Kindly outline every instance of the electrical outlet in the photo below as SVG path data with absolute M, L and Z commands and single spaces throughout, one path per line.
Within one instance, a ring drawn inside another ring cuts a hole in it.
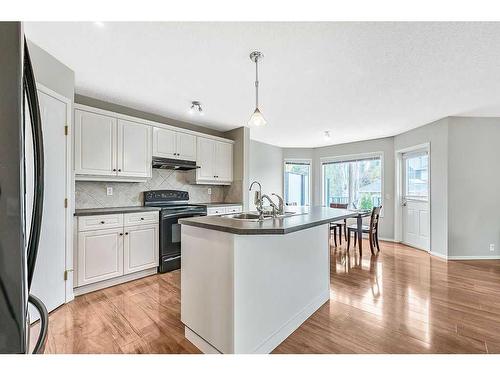
M 491 252 L 494 252 L 495 250 L 495 244 L 490 244 L 490 246 L 489 247 Z
M 107 196 L 112 196 L 113 194 L 113 187 L 106 187 L 106 192 Z
M 212 189 L 210 188 L 208 188 L 208 195 L 211 195 L 212 193 Z

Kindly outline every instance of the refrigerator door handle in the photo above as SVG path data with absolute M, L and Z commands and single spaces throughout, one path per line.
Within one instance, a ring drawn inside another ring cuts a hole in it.
M 38 311 L 40 316 L 40 330 L 38 339 L 35 345 L 33 350 L 33 354 L 43 354 L 45 347 L 47 339 L 48 325 L 48 318 L 49 320 L 48 312 L 45 306 L 41 300 L 34 296 L 35 295 L 29 294 L 28 302 L 32 304 Z
M 33 206 L 31 223 L 31 227 L 27 250 L 28 280 L 28 290 L 30 290 L 32 280 L 37 256 L 41 229 L 43 208 L 44 184 L 44 158 L 43 143 L 42 126 L 35 80 L 27 43 L 26 38 L 24 39 L 24 77 L 23 82 L 28 104 L 31 121 L 31 125 L 33 136 L 34 172 L 34 185 Z

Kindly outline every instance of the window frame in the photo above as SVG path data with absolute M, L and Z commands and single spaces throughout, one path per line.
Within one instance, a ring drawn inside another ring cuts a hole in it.
M 309 168 L 308 199 L 309 204 L 304 207 L 312 207 L 312 193 L 313 163 L 313 159 L 303 158 L 284 158 L 283 161 L 283 199 L 286 206 L 285 195 L 286 188 L 285 183 L 286 163 L 309 164 Z
M 374 158 L 380 158 L 381 178 L 381 194 L 382 208 L 380 216 L 383 217 L 385 197 L 385 172 L 384 151 L 377 151 L 375 152 L 353 154 L 349 154 L 336 156 L 324 157 L 320 158 L 321 201 L 322 206 L 326 208 L 325 195 L 325 187 L 324 164 L 328 164 L 334 162 L 347 162 L 357 160 L 367 159 Z
M 430 154 L 428 149 L 417 149 L 402 153 L 401 157 L 403 165 L 402 182 L 402 195 L 404 199 L 412 201 L 429 202 L 430 198 Z M 421 196 L 407 195 L 407 181 L 408 175 L 406 163 L 408 159 L 420 156 L 425 154 L 428 158 L 428 162 L 427 171 L 428 175 L 427 186 L 427 196 L 423 197 Z

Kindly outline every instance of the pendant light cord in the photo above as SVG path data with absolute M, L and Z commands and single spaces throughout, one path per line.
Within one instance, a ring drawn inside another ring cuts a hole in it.
M 256 79 L 255 83 L 256 91 L 256 110 L 258 107 L 258 91 L 259 87 L 258 74 L 258 58 L 255 59 L 256 71 Z

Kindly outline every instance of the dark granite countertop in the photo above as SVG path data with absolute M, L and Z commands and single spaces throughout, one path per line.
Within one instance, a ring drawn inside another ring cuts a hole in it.
M 180 224 L 242 235 L 258 235 L 287 234 L 293 232 L 302 230 L 335 221 L 357 216 L 357 212 L 343 209 L 336 209 L 319 206 L 314 207 L 298 208 L 287 207 L 287 210 L 295 211 L 296 215 L 278 219 L 267 219 L 261 222 L 255 222 L 233 219 L 223 216 L 210 216 L 179 219 Z
M 195 203 L 197 204 L 204 205 L 208 207 L 214 207 L 231 206 L 242 206 L 242 203 L 240 202 L 231 203 L 223 202 L 211 202 L 207 203 Z
M 101 215 L 110 214 L 129 213 L 140 212 L 155 211 L 159 211 L 162 209 L 158 207 L 131 206 L 127 207 L 116 207 L 102 208 L 80 209 L 76 209 L 74 215 L 75 216 L 80 216 Z

